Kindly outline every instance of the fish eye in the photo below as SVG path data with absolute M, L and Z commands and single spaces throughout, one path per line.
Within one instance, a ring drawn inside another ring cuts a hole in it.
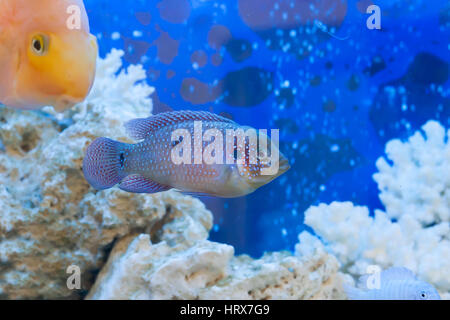
M 33 52 L 37 55 L 43 55 L 47 52 L 48 46 L 48 39 L 46 36 L 42 35 L 37 35 L 32 37 L 31 48 Z
M 427 297 L 427 293 L 424 291 L 423 290 L 420 294 L 420 296 L 422 299 L 426 299 Z
M 174 147 L 181 143 L 183 140 L 183 136 L 180 136 L 178 140 L 172 141 L 172 146 Z

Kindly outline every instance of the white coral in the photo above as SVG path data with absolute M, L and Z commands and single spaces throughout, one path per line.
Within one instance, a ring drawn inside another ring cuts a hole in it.
M 450 130 L 446 133 L 444 128 L 437 121 L 429 121 L 422 127 L 424 134 L 417 132 L 405 142 L 398 140 L 392 140 L 386 146 L 387 157 L 393 162 L 392 166 L 383 158 L 378 159 L 376 165 L 379 171 L 373 176 L 380 190 L 380 198 L 386 208 L 387 215 L 392 218 L 398 218 L 406 212 L 422 223 L 427 224 L 450 220 L 450 144 L 449 140 Z
M 450 291 L 450 279 L 448 272 L 450 265 L 450 252 L 449 223 L 441 223 L 429 228 L 423 228 L 411 215 L 404 215 L 400 217 L 397 223 L 391 221 L 384 212 L 376 211 L 375 216 L 370 218 L 368 208 L 355 206 L 350 202 L 334 202 L 329 205 L 323 204 L 311 207 L 305 212 L 305 223 L 312 227 L 317 235 L 323 239 L 329 251 L 336 255 L 344 270 L 354 275 L 360 275 L 366 273 L 368 265 L 377 265 L 383 268 L 387 268 L 391 266 L 402 266 L 407 267 L 416 273 L 421 278 L 433 284 L 442 291 Z
M 436 121 L 429 121 L 423 128 L 425 136 L 418 132 L 402 144 L 398 139 L 387 143 L 386 149 L 389 159 L 393 162 L 390 166 L 385 159 L 380 159 L 376 162 L 380 172 L 374 175 L 381 191 L 380 197 L 386 208 L 386 213 L 376 209 L 374 217 L 370 217 L 368 208 L 354 205 L 350 202 L 334 202 L 329 205 L 325 204 L 310 207 L 305 213 L 305 223 L 313 228 L 315 232 L 323 241 L 330 252 L 336 255 L 344 271 L 356 276 L 367 272 L 367 267 L 374 264 L 384 268 L 392 266 L 401 266 L 408 267 L 424 280 L 431 283 L 448 297 L 450 289 L 450 227 L 449 221 L 450 199 L 450 146 L 444 128 Z M 390 218 L 398 220 L 393 222 Z M 308 233 L 304 232 L 301 237 Z
M 154 93 L 154 88 L 147 85 L 145 81 L 146 77 L 146 72 L 141 65 L 130 65 L 126 70 L 122 69 L 122 61 L 121 59 L 124 54 L 122 50 L 113 49 L 104 59 L 99 59 L 97 66 L 97 76 L 92 89 L 89 95 L 85 101 L 77 106 L 75 120 L 79 119 L 87 115 L 95 117 L 99 112 L 104 117 L 122 122 L 139 117 L 148 117 L 152 111 L 152 100 L 149 96 Z

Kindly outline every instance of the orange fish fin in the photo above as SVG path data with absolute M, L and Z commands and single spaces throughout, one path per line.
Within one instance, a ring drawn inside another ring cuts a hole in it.
M 159 129 L 165 126 L 190 121 L 213 121 L 231 123 L 235 123 L 235 122 L 227 118 L 205 111 L 191 111 L 175 111 L 160 113 L 150 117 L 131 120 L 125 123 L 125 128 L 129 136 L 134 139 L 139 140 L 145 139 L 150 133 Z
M 159 184 L 149 179 L 137 174 L 133 174 L 128 176 L 121 181 L 119 187 L 121 190 L 133 193 L 155 193 L 169 190 L 170 187 Z

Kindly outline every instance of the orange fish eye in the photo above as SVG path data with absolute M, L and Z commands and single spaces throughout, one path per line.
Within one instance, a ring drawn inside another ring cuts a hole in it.
M 43 35 L 34 35 L 32 39 L 31 46 L 32 52 L 37 55 L 41 56 L 46 54 L 48 50 L 49 40 L 47 36 Z

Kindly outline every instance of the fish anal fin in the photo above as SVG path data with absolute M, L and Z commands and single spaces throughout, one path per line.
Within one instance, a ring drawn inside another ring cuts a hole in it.
M 154 193 L 166 191 L 170 189 L 170 187 L 162 185 L 140 175 L 130 175 L 125 178 L 120 182 L 119 187 L 121 190 L 133 193 Z
M 125 128 L 129 136 L 134 139 L 139 140 L 145 139 L 150 133 L 168 125 L 180 123 L 187 121 L 217 121 L 229 123 L 234 123 L 234 121 L 212 113 L 204 111 L 188 111 L 175 111 L 160 113 L 148 118 L 144 118 L 134 119 L 125 123 Z

